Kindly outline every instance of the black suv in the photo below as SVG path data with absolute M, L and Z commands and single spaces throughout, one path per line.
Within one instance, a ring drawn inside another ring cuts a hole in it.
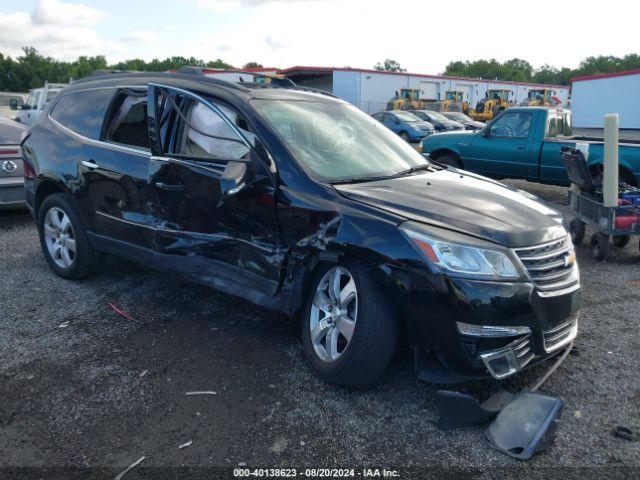
M 344 385 L 370 385 L 380 377 L 394 352 L 400 332 L 415 351 L 417 372 L 426 380 L 452 381 L 491 376 L 502 379 L 563 350 L 576 337 L 580 295 L 579 275 L 570 239 L 559 215 L 527 194 L 474 174 L 433 164 L 374 119 L 342 100 L 275 79 L 257 78 L 255 82 L 231 83 L 192 73 L 112 74 L 75 82 L 52 101 L 23 144 L 27 203 L 37 221 L 44 256 L 53 270 L 63 278 L 78 279 L 94 272 L 104 254 L 115 254 L 190 279 L 301 319 L 302 342 L 311 367 L 326 381 Z

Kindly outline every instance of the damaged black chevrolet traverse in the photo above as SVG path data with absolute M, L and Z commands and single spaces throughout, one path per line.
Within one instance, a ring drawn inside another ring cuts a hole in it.
M 280 80 L 257 77 L 255 82 L 226 82 L 193 72 L 171 74 L 108 73 L 72 83 L 52 101 L 24 143 L 26 201 L 36 220 L 44 256 L 54 272 L 65 279 L 78 279 L 95 272 L 104 254 L 118 255 L 192 280 L 300 318 L 304 351 L 311 367 L 323 380 L 340 385 L 366 386 L 379 379 L 394 352 L 400 332 L 415 352 L 417 374 L 432 381 L 456 381 L 483 377 L 506 378 L 565 349 L 576 336 L 580 302 L 579 274 L 571 241 L 557 211 L 548 208 L 529 195 L 480 176 L 431 163 L 376 120 L 342 100 Z

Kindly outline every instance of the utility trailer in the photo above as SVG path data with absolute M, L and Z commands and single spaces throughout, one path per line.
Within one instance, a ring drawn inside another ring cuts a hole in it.
M 612 236 L 614 245 L 621 248 L 630 242 L 632 236 L 640 236 L 640 189 L 634 187 L 624 183 L 620 185 L 621 192 L 619 195 L 618 206 L 608 207 L 603 204 L 602 197 L 602 188 L 596 184 L 593 179 L 582 151 L 569 147 L 561 147 L 562 156 L 571 185 L 569 192 L 569 206 L 575 214 L 575 218 L 570 222 L 570 233 L 574 245 L 580 244 L 584 238 L 587 224 L 598 230 L 591 236 L 590 245 L 590 253 L 594 259 L 603 260 L 607 257 L 609 249 L 609 240 Z

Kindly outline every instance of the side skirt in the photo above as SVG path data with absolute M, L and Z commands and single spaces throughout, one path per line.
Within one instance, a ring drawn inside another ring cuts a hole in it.
M 221 262 L 210 259 L 202 260 L 195 256 L 187 256 L 164 254 L 126 242 L 90 232 L 86 232 L 92 247 L 101 252 L 113 254 L 144 265 L 156 270 L 173 273 L 192 282 L 211 287 L 220 292 L 233 295 L 247 300 L 266 309 L 278 311 L 288 314 L 292 314 L 291 295 L 278 294 L 274 296 L 267 295 L 254 287 L 259 281 L 268 283 L 271 289 L 274 281 L 266 279 L 258 279 L 237 268 Z

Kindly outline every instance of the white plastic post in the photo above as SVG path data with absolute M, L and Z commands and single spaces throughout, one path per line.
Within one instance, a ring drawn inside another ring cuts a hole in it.
M 618 196 L 618 114 L 606 114 L 604 118 L 604 167 L 603 190 L 603 199 L 605 207 L 613 207 L 617 206 Z

